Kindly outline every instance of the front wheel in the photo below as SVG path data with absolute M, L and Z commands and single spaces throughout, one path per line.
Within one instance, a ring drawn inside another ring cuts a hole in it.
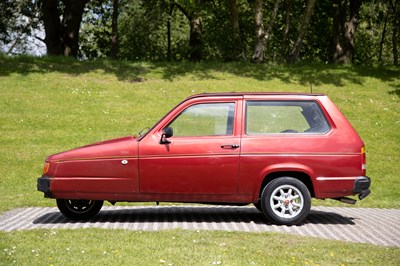
M 281 177 L 270 182 L 264 189 L 261 196 L 261 203 L 264 214 L 270 221 L 276 224 L 287 225 L 293 225 L 301 223 L 308 215 L 311 207 L 311 196 L 309 191 L 305 184 L 297 179 L 290 177 Z
M 56 199 L 57 206 L 61 213 L 65 216 L 73 220 L 86 220 L 91 218 L 95 216 L 99 212 L 103 205 L 103 201 L 99 200 L 74 200 L 60 199 Z

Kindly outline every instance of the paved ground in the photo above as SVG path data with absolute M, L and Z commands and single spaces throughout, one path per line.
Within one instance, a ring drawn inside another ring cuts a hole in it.
M 264 218 L 263 214 L 259 212 L 253 207 L 198 206 L 188 205 L 189 206 L 129 207 L 103 207 L 102 211 L 92 220 L 85 222 L 74 222 L 67 219 L 58 212 L 57 208 L 25 208 L 13 210 L 0 215 L 0 231 L 25 230 L 43 228 L 57 229 L 62 228 L 87 228 L 92 227 L 110 229 L 145 230 L 162 230 L 178 228 L 193 230 L 217 230 L 255 232 L 278 232 L 331 239 L 374 244 L 385 246 L 400 247 L 400 210 L 388 209 L 346 208 L 322 207 L 313 207 L 309 216 L 301 226 L 280 226 L 272 225 Z

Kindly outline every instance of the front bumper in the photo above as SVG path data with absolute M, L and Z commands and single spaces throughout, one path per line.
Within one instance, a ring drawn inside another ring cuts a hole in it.
M 370 188 L 371 182 L 370 178 L 366 176 L 360 176 L 358 177 L 357 177 L 354 183 L 353 193 L 356 194 L 358 194 L 359 199 L 361 200 L 368 196 L 371 192 L 369 188 Z
M 42 192 L 44 193 L 44 197 L 49 198 L 53 198 L 53 196 L 50 190 L 50 186 L 51 178 L 47 176 L 43 176 L 37 179 L 37 190 Z

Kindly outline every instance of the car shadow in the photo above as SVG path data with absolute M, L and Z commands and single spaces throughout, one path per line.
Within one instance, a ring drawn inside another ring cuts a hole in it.
M 271 225 L 264 215 L 255 208 L 237 207 L 192 207 L 172 206 L 170 207 L 138 207 L 112 209 L 108 208 L 104 209 L 91 219 L 86 221 L 75 221 L 67 218 L 59 212 L 49 212 L 37 218 L 32 222 L 35 224 L 59 224 L 82 223 L 88 224 L 101 223 L 126 223 L 130 224 L 139 223 L 214 223 L 218 224 L 225 223 L 253 223 L 257 225 Z M 311 210 L 309 215 L 301 225 L 314 224 L 339 225 L 354 225 L 353 218 L 343 216 L 336 213 L 323 211 Z

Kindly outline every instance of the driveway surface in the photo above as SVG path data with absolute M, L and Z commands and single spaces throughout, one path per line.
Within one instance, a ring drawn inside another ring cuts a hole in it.
M 312 207 L 309 217 L 299 226 L 278 226 L 270 224 L 263 215 L 253 207 L 245 207 L 188 205 L 186 206 L 143 206 L 103 207 L 99 214 L 89 221 L 83 222 L 74 222 L 61 215 L 57 208 L 42 208 L 38 207 L 15 209 L 0 215 L 0 231 L 26 230 L 42 228 L 53 229 L 97 228 L 110 229 L 120 229 L 145 231 L 174 229 L 178 228 L 192 230 L 214 230 L 256 232 L 276 232 L 329 239 L 366 243 L 383 246 L 400 247 L 400 210 L 393 209 L 348 208 L 326 207 Z

